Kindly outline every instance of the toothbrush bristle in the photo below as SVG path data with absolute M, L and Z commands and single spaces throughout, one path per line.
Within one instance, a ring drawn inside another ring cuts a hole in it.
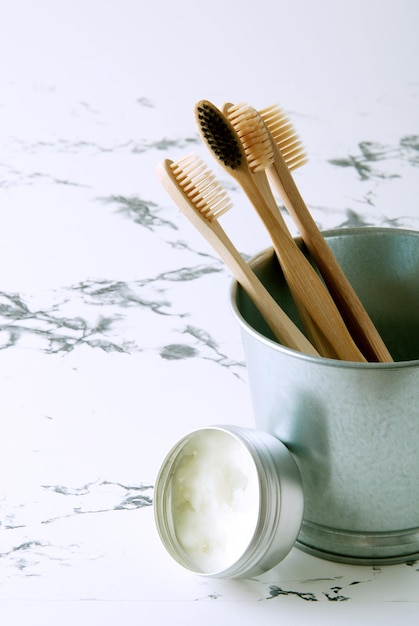
M 265 123 L 284 159 L 289 169 L 293 170 L 301 166 L 307 162 L 307 156 L 304 150 L 302 143 L 297 134 L 286 113 L 278 105 L 273 105 L 259 111 L 259 113 Z
M 229 198 L 227 193 L 216 179 L 214 175 L 206 166 L 200 158 L 195 155 L 188 155 L 175 162 L 171 163 L 170 168 L 180 188 L 184 194 L 197 211 L 207 220 L 211 222 L 217 219 L 232 207 L 232 203 Z
M 272 164 L 274 156 L 272 142 L 269 132 L 264 121 L 256 110 L 251 106 L 244 104 L 228 105 L 225 107 L 226 115 L 235 130 L 241 141 L 247 158 L 248 165 L 252 172 L 262 171 L 267 169 Z
M 240 145 L 235 135 L 234 130 L 221 112 L 213 104 L 206 100 L 202 100 L 196 105 L 195 110 L 196 118 L 202 135 L 207 144 L 214 153 L 217 158 L 224 163 L 224 165 L 234 170 L 241 165 L 243 158 L 243 153 Z

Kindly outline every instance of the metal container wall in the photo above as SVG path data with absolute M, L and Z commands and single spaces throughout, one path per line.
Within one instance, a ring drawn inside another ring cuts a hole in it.
M 249 381 L 257 427 L 273 434 L 286 444 L 296 460 L 302 475 L 305 501 L 304 518 L 297 546 L 316 555 L 339 561 L 358 563 L 390 563 L 410 560 L 419 556 L 419 233 L 397 229 L 364 228 L 336 230 L 323 233 L 395 359 L 395 364 L 353 363 L 307 356 L 279 345 L 240 286 L 234 283 L 231 293 L 233 310 L 241 327 Z M 253 259 L 251 264 L 269 290 L 298 324 L 298 318 L 282 274 L 272 250 L 268 249 Z

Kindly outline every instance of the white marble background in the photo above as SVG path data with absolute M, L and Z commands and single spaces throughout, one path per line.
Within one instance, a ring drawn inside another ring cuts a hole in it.
M 169 447 L 190 429 L 219 422 L 253 426 L 253 418 L 239 333 L 227 302 L 230 276 L 200 236 L 178 212 L 155 178 L 154 167 L 164 157 L 176 159 L 193 150 L 217 167 L 200 142 L 193 118 L 193 105 L 203 97 L 217 103 L 246 101 L 259 108 L 276 102 L 285 108 L 304 142 L 311 161 L 295 175 L 301 191 L 321 228 L 369 224 L 419 229 L 419 36 L 419 4 L 417 0 L 213 1 L 207 3 L 131 0 L 37 0 L 2 0 L 0 8 L 0 606 L 5 624 L 122 624 L 212 621 L 273 624 L 280 619 L 313 624 L 396 623 L 400 618 L 413 623 L 419 614 L 419 563 L 385 567 L 359 567 L 326 562 L 293 550 L 283 563 L 260 578 L 247 581 L 213 581 L 191 575 L 174 564 L 158 542 L 153 521 L 152 499 L 155 475 Z M 270 242 L 237 188 L 218 170 L 236 205 L 222 222 L 244 255 L 252 255 Z

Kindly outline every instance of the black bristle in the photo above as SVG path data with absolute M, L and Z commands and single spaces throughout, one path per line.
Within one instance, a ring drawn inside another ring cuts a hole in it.
M 223 118 L 221 113 L 216 110 L 216 108 L 208 104 L 204 104 L 197 107 L 197 116 L 204 139 L 219 160 L 223 162 L 225 166 L 235 169 L 241 165 L 242 161 L 242 152 L 241 147 L 236 138 L 234 130 L 232 130 L 227 122 Z

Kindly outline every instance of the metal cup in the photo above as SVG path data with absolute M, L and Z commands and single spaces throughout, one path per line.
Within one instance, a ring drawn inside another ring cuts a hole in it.
M 277 436 L 293 454 L 302 475 L 305 503 L 303 523 L 296 544 L 301 550 L 335 561 L 372 564 L 405 562 L 419 557 L 419 232 L 389 228 L 361 228 L 325 231 L 326 239 L 393 356 L 395 363 L 357 363 L 307 356 L 278 344 L 253 304 L 238 284 L 234 282 L 231 292 L 232 308 L 241 328 L 249 382 L 257 427 Z M 273 250 L 268 248 L 249 262 L 264 284 L 294 321 L 301 324 Z M 308 256 L 299 237 L 296 242 Z

